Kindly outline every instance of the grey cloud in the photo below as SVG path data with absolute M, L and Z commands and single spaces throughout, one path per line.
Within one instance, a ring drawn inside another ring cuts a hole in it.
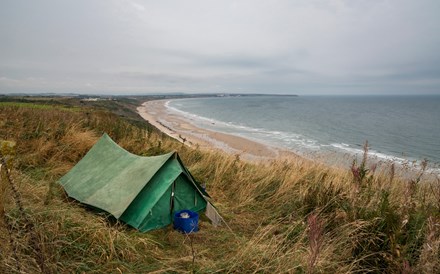
M 440 93 L 440 58 L 437 51 L 440 46 L 440 6 L 437 0 L 339 1 L 312 0 L 244 1 L 153 1 L 129 0 L 67 1 L 49 0 L 33 1 L 13 0 L 0 3 L 0 93 L 47 90 L 63 92 L 68 91 L 121 93 L 170 91 L 197 92 L 233 92 L 318 93 L 378 93 L 411 92 Z

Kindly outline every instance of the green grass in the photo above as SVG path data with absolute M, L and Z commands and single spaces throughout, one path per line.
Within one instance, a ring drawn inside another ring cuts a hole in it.
M 57 105 L 39 104 L 35 103 L 19 102 L 0 102 L 0 107 L 10 107 L 25 108 L 29 108 L 47 110 L 56 109 L 64 111 L 73 111 L 71 112 L 77 111 L 81 111 L 81 108 L 75 107 Z

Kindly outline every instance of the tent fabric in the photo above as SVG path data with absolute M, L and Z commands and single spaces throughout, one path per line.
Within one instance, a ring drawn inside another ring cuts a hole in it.
M 108 212 L 117 218 L 142 231 L 146 231 L 166 226 L 172 222 L 172 214 L 182 209 L 186 209 L 194 211 L 199 211 L 206 208 L 206 200 L 209 196 L 200 186 L 185 167 L 175 151 L 164 155 L 149 157 L 137 156 L 125 150 L 116 144 L 108 135 L 104 134 L 77 165 L 76 165 L 64 176 L 59 181 L 69 196 L 83 203 Z
M 210 219 L 212 223 L 215 227 L 221 225 L 223 219 L 217 211 L 215 207 L 209 202 L 208 202 L 206 206 L 206 208 L 205 215 Z

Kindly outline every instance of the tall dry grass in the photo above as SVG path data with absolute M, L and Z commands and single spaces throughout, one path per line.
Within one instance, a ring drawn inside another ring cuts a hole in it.
M 216 151 L 206 151 L 187 147 L 150 128 L 136 126 L 111 113 L 91 108 L 75 111 L 59 108 L 30 108 L 22 106 L 0 106 L 0 139 L 16 142 L 15 153 L 11 153 L 9 167 L 23 206 L 23 213 L 19 210 L 5 178 L 2 173 L 0 203 L 4 209 L 0 229 L 0 272 L 184 272 L 237 273 L 264 272 L 295 273 L 410 272 L 432 273 L 439 269 L 440 221 L 440 187 L 438 181 L 423 181 L 423 176 L 410 179 L 397 177 L 392 170 L 379 174 L 360 163 L 346 169 L 337 169 L 300 158 L 289 158 L 260 163 L 244 162 L 239 157 Z M 116 221 L 110 216 L 94 211 L 67 198 L 56 181 L 81 159 L 103 132 L 107 132 L 116 142 L 133 153 L 148 156 L 176 150 L 197 180 L 204 183 L 230 228 L 223 226 L 215 229 L 203 218 L 200 224 L 201 230 L 192 236 L 192 241 L 169 228 L 142 234 Z M 30 222 L 32 230 L 26 228 Z

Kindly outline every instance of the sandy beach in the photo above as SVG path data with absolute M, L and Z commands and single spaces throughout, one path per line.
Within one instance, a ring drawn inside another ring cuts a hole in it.
M 305 156 L 299 156 L 291 151 L 282 149 L 257 142 L 242 137 L 204 129 L 197 126 L 192 123 L 191 119 L 169 109 L 164 105 L 170 100 L 154 100 L 143 103 L 137 110 L 141 117 L 164 133 L 177 140 L 191 147 L 198 147 L 202 149 L 218 149 L 233 155 L 238 155 L 243 159 L 253 161 L 262 161 L 283 158 L 299 157 L 303 159 Z M 316 154 L 309 157 L 305 157 L 309 160 L 320 162 L 332 166 L 342 168 L 348 168 L 354 159 L 353 155 L 346 154 L 341 156 L 334 154 Z M 420 167 L 409 167 L 405 165 L 396 164 L 396 172 L 405 178 L 417 175 L 420 171 Z M 371 157 L 369 161 L 371 165 L 376 165 L 378 170 L 387 171 L 392 162 L 380 160 L 375 157 Z M 423 175 L 428 178 L 432 175 L 437 176 L 438 172 L 431 169 Z
M 288 154 L 293 155 L 293 153 L 289 152 L 244 138 L 237 136 L 204 129 L 196 126 L 187 118 L 177 113 L 170 111 L 165 105 L 168 100 L 154 100 L 143 103 L 137 110 L 141 117 L 160 130 L 171 137 L 192 147 L 199 147 L 205 149 L 219 149 L 234 155 L 240 155 L 241 158 L 251 160 L 264 160 L 276 158 Z

